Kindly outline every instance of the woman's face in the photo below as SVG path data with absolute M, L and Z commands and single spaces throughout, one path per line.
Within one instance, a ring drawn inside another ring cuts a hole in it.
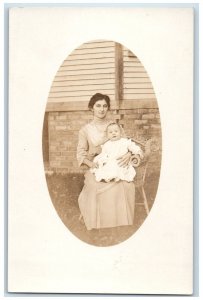
M 92 109 L 94 116 L 95 117 L 101 119 L 105 118 L 106 115 L 108 110 L 108 106 L 105 100 L 104 99 L 102 100 L 98 100 L 94 105 Z

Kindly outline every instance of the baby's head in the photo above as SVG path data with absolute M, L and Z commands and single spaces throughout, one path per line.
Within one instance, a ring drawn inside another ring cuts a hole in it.
M 114 123 L 110 123 L 107 127 L 106 131 L 107 135 L 107 138 L 112 141 L 115 141 L 120 139 L 121 137 L 121 129 L 119 125 L 120 124 Z

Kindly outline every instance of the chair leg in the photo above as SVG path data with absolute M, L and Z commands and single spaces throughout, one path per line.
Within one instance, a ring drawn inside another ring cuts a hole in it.
M 147 215 L 149 214 L 149 209 L 146 195 L 144 189 L 143 185 L 142 187 L 141 187 L 144 200 L 144 204 Z
M 84 220 L 82 214 L 80 212 L 80 215 L 78 219 L 80 223 L 84 224 Z

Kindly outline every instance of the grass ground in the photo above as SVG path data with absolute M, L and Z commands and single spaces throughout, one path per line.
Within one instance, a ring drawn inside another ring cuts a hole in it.
M 51 199 L 54 207 L 65 226 L 77 237 L 84 242 L 97 246 L 108 246 L 117 244 L 124 241 L 135 233 L 138 228 L 142 225 L 147 216 L 143 205 L 140 205 L 142 198 L 137 188 L 136 191 L 136 200 L 135 211 L 134 224 L 130 226 L 123 226 L 115 228 L 95 229 L 87 231 L 85 226 L 79 219 L 80 213 L 77 198 L 83 186 L 83 182 L 84 178 L 83 174 L 53 174 L 51 175 L 46 175 L 47 183 Z M 147 196 L 149 208 L 151 208 L 154 202 L 159 180 L 159 171 L 157 171 L 147 175 L 145 183 L 145 191 Z

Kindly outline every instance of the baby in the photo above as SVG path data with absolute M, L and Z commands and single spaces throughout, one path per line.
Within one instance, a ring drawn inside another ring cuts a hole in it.
M 133 154 L 140 155 L 141 158 L 143 158 L 143 153 L 140 147 L 134 142 L 127 138 L 122 138 L 121 130 L 120 126 L 116 123 L 110 123 L 107 127 L 107 136 L 108 140 L 102 147 L 102 152 L 94 158 L 93 162 L 96 162 L 97 167 L 91 169 L 91 172 L 95 174 L 96 181 L 100 181 L 103 180 L 107 182 L 113 180 L 117 181 L 121 180 L 125 180 L 129 182 L 134 180 L 136 173 L 135 169 L 131 164 L 126 167 L 119 167 L 117 159 L 125 154 L 129 151 Z

